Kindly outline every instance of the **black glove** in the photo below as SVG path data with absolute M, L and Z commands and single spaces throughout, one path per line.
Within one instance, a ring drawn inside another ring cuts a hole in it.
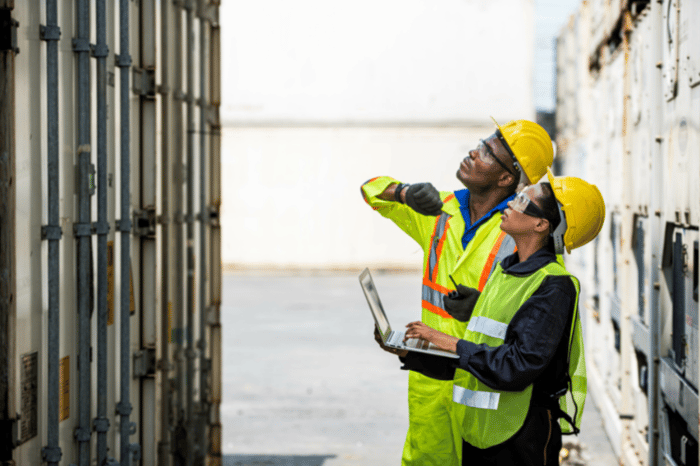
M 417 183 L 411 185 L 407 188 L 405 196 L 406 204 L 416 212 L 423 215 L 436 216 L 441 214 L 441 210 L 443 203 L 440 197 L 439 192 L 431 183 Z
M 451 291 L 447 296 L 443 296 L 444 310 L 459 322 L 465 322 L 469 320 L 472 314 L 475 305 L 481 293 L 476 289 L 460 285 L 456 285 L 457 291 Z

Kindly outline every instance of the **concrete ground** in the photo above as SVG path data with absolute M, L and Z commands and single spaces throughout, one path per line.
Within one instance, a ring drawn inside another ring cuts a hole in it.
M 323 274 L 301 273 L 296 276 L 234 273 L 224 275 L 222 317 L 224 329 L 223 353 L 224 381 L 222 407 L 224 465 L 229 466 L 312 466 L 399 465 L 407 424 L 407 373 L 400 370 L 398 358 L 380 350 L 372 338 L 373 322 L 355 273 Z M 375 282 L 393 327 L 400 327 L 420 317 L 420 277 L 418 273 L 388 274 L 373 271 Z M 602 465 L 617 464 L 594 404 L 590 398 L 583 416 L 583 432 L 574 442 L 569 464 Z

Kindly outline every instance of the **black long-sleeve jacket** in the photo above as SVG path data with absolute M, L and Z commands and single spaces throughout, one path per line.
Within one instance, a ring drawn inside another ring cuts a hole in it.
M 549 404 L 550 396 L 565 388 L 568 374 L 568 351 L 571 322 L 575 308 L 576 290 L 571 278 L 564 276 L 549 276 L 515 314 L 508 327 L 503 344 L 497 347 L 460 340 L 457 345 L 458 360 L 412 352 L 400 360 L 404 363 L 403 369 L 416 371 L 433 378 L 444 380 L 452 380 L 456 367 L 470 372 L 481 381 L 493 389 L 505 391 L 520 391 L 534 383 L 533 399 L 540 403 Z M 500 262 L 504 273 L 515 276 L 527 276 L 550 263 L 556 261 L 556 254 L 544 247 L 520 264 L 517 252 Z

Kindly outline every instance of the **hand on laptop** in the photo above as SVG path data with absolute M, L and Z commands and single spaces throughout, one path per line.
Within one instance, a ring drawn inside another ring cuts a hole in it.
M 421 338 L 434 344 L 439 349 L 454 352 L 456 352 L 457 343 L 460 339 L 438 331 L 428 326 L 424 322 L 416 321 L 406 325 L 407 331 L 406 329 L 404 342 L 411 338 Z
M 406 350 L 401 350 L 393 348 L 388 347 L 384 345 L 381 336 L 378 331 L 376 327 L 374 329 L 374 336 L 375 340 L 384 351 L 394 354 L 400 357 L 405 357 L 409 351 Z

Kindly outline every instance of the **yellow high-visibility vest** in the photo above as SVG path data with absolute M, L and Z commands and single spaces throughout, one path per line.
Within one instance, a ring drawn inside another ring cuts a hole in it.
M 569 375 L 572 383 L 567 392 L 559 401 L 561 409 L 570 416 L 578 428 L 583 410 L 586 394 L 586 376 L 581 327 L 578 311 L 579 282 L 558 263 L 554 262 L 525 277 L 505 274 L 499 264 L 488 282 L 476 305 L 463 338 L 470 342 L 496 347 L 503 344 L 508 325 L 519 309 L 540 286 L 543 280 L 550 275 L 571 277 L 576 289 L 574 316 L 568 339 L 570 347 Z M 456 369 L 453 388 L 453 415 L 461 430 L 462 438 L 471 445 L 483 449 L 503 443 L 510 438 L 522 427 L 528 412 L 532 395 L 533 384 L 518 392 L 499 391 L 484 384 L 468 371 Z M 570 432 L 573 427 L 561 419 L 560 424 L 563 432 Z
M 500 230 L 500 212 L 495 213 L 490 219 L 480 226 L 465 250 L 462 246 L 465 223 L 459 208 L 459 203 L 452 192 L 439 192 L 444 204 L 441 216 L 435 217 L 418 214 L 409 207 L 398 202 L 381 200 L 377 197 L 391 184 L 400 182 L 392 177 L 377 177 L 366 182 L 361 189 L 365 200 L 374 210 L 392 221 L 419 244 L 423 250 L 422 321 L 443 332 L 462 338 L 467 324 L 458 321 L 445 312 L 442 299 L 454 286 L 449 278 L 450 273 L 457 283 L 481 290 L 498 262 L 515 251 L 514 241 Z M 452 403 L 452 381 L 435 380 L 412 370 L 409 375 L 409 426 L 402 458 L 402 466 L 457 466 L 461 465 L 462 439 L 451 413 Z
M 466 324 L 455 320 L 444 310 L 443 297 L 455 288 L 449 275 L 458 283 L 481 291 L 498 262 L 515 251 L 514 240 L 500 230 L 501 212 L 496 212 L 485 223 L 481 225 L 464 250 L 462 246 L 462 239 L 465 229 L 465 224 L 459 208 L 459 203 L 452 192 L 439 192 L 444 203 L 441 215 L 436 217 L 420 215 L 407 206 L 393 201 L 385 201 L 376 197 L 391 184 L 400 182 L 390 177 L 378 177 L 370 180 L 361 187 L 365 199 L 372 208 L 393 221 L 423 248 L 422 322 L 442 332 L 458 337 L 463 335 Z

